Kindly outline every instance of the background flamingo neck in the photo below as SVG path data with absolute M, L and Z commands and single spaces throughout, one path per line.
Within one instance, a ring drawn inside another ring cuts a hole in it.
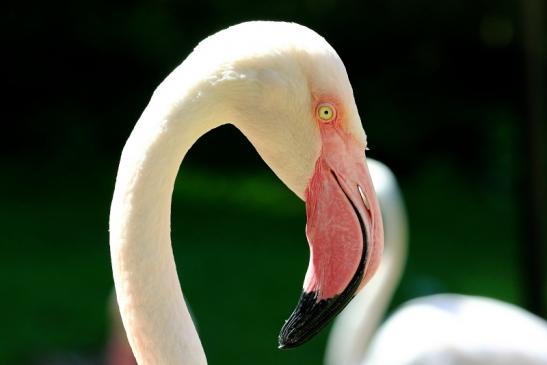
M 184 63 L 159 86 L 146 109 L 137 123 L 123 150 L 118 172 L 110 217 L 110 243 L 115 286 L 122 319 L 132 348 L 139 364 L 172 364 L 201 365 L 206 364 L 205 355 L 182 294 L 171 247 L 170 230 L 171 200 L 175 180 L 181 161 L 194 142 L 203 134 L 219 124 L 221 110 L 201 105 L 205 102 L 195 96 L 211 87 L 205 83 L 199 84 L 193 83 L 191 79 L 200 79 L 200 75 L 193 75 L 181 69 Z M 182 90 L 188 94 L 180 96 Z
M 326 365 L 336 365 L 340 364 L 355 365 L 360 364 L 365 356 L 370 341 L 383 318 L 402 274 L 406 259 L 407 243 L 407 224 L 404 204 L 395 177 L 387 167 L 376 161 L 368 159 L 369 169 L 381 208 L 385 232 L 384 252 L 379 268 L 371 280 L 338 317 L 332 329 L 327 346 L 325 360 Z

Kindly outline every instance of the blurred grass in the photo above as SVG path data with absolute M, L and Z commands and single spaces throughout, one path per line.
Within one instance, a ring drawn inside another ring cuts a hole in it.
M 304 204 L 270 173 L 216 173 L 184 165 L 177 181 L 173 202 L 172 235 L 179 273 L 186 297 L 194 314 L 210 364 L 319 364 L 322 360 L 327 331 L 303 347 L 288 351 L 277 350 L 276 339 L 279 329 L 296 303 L 307 264 L 308 252 L 304 234 L 305 217 Z M 27 360 L 67 352 L 92 355 L 101 352 L 107 333 L 106 301 L 112 287 L 109 259 L 107 225 L 109 204 L 113 185 L 113 174 L 90 170 L 85 173 L 50 171 L 40 181 L 36 178 L 36 189 L 29 190 L 28 186 L 3 183 L 0 217 L 3 227 L 0 294 L 5 309 L 0 334 L 0 364 L 20 364 Z M 489 295 L 520 304 L 516 255 L 515 218 L 511 197 L 492 189 L 470 184 L 453 170 L 438 163 L 401 182 L 410 217 L 411 245 L 407 269 L 393 305 L 415 296 L 444 291 Z M 15 170 L 7 172 L 22 179 L 30 178 Z

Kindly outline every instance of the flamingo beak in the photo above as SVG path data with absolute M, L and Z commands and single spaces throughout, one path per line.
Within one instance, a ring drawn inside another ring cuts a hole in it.
M 378 266 L 383 248 L 383 230 L 380 210 L 363 153 L 363 147 L 349 134 L 334 125 L 321 127 L 322 149 L 306 191 L 306 209 L 307 217 L 306 234 L 310 248 L 310 260 L 305 279 L 302 293 L 296 308 L 281 330 L 279 337 L 279 348 L 295 347 L 309 340 L 343 309 L 372 276 Z

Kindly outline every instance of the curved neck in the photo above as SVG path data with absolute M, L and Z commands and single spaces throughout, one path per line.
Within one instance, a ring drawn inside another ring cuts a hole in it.
M 110 243 L 115 286 L 123 322 L 133 351 L 139 364 L 169 364 L 201 365 L 206 364 L 205 354 L 185 303 L 179 283 L 171 246 L 170 227 L 171 196 L 180 163 L 191 146 L 202 134 L 221 124 L 227 113 L 219 105 L 218 110 L 207 109 L 199 95 L 215 92 L 209 82 L 194 82 L 203 78 L 192 73 L 191 61 L 186 62 L 186 71 L 180 66 L 159 86 L 146 109 L 136 125 L 122 152 L 110 214 Z M 189 91 L 181 96 L 180 89 Z
M 407 244 L 407 224 L 403 201 L 394 176 L 387 167 L 375 161 L 369 159 L 368 164 L 382 212 L 385 238 L 384 251 L 381 263 L 377 271 L 371 280 L 338 317 L 332 329 L 327 346 L 325 360 L 326 365 L 356 365 L 362 362 L 372 337 L 383 318 L 402 274 L 406 258 Z

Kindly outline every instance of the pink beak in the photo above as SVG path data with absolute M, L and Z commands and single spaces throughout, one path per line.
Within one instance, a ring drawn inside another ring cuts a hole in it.
M 287 348 L 297 346 L 310 339 L 348 304 L 362 286 L 372 277 L 378 266 L 383 248 L 383 230 L 380 209 L 364 157 L 364 147 L 336 124 L 321 124 L 322 151 L 316 163 L 315 170 L 306 191 L 306 203 L 307 221 L 306 232 L 311 252 L 308 270 L 305 278 L 303 292 L 295 310 L 282 328 L 279 338 L 279 348 Z

